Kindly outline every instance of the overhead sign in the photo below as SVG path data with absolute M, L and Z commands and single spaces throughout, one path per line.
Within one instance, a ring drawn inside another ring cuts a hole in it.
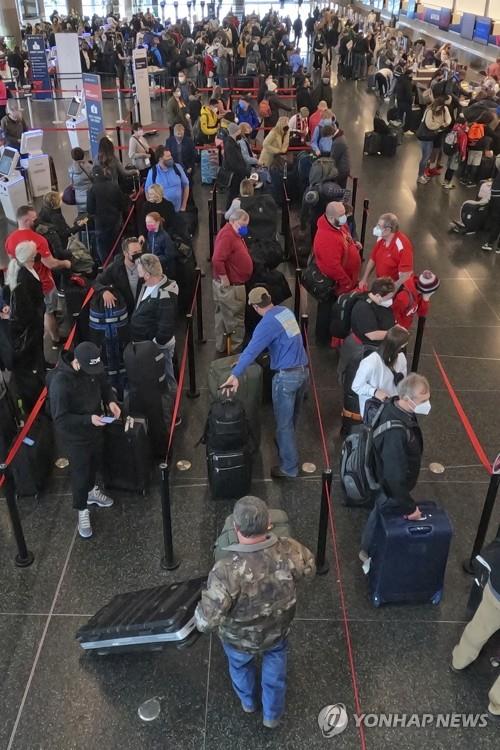
M 44 37 L 40 35 L 27 35 L 26 40 L 27 48 L 30 62 L 34 97 L 39 100 L 44 99 L 51 99 L 51 85 L 46 54 Z
M 86 111 L 89 129 L 90 145 L 91 152 L 93 159 L 97 159 L 98 148 L 100 140 L 105 134 L 103 112 L 101 81 L 100 76 L 95 74 L 83 73 L 83 88 L 86 105 Z

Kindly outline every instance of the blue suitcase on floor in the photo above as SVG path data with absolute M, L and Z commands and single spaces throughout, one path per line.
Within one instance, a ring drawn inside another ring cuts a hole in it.
M 431 602 L 436 605 L 441 601 L 445 571 L 452 534 L 452 527 L 447 513 L 431 501 L 417 504 L 425 517 L 418 521 L 408 521 L 400 514 L 379 514 L 373 546 L 375 550 L 371 560 L 369 575 L 370 594 L 373 605 L 377 607 L 384 603 L 399 602 Z

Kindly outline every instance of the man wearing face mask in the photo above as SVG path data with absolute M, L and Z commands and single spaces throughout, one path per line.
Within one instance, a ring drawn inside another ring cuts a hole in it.
M 339 202 L 330 202 L 326 207 L 325 213 L 318 219 L 316 232 L 313 245 L 313 253 L 315 261 L 320 271 L 334 282 L 334 293 L 330 300 L 318 302 L 316 326 L 316 339 L 318 344 L 326 344 L 330 341 L 329 327 L 332 305 L 338 295 L 348 292 L 356 287 L 361 264 L 358 244 L 353 241 L 347 226 L 347 217 L 344 205 Z
M 213 297 L 215 304 L 215 328 L 216 348 L 217 352 L 223 354 L 226 350 L 226 336 L 231 335 L 232 350 L 236 352 L 240 349 L 244 339 L 245 329 L 244 323 L 246 302 L 246 294 L 245 283 L 251 278 L 253 271 L 253 262 L 244 239 L 248 232 L 249 214 L 241 209 L 236 209 L 230 216 L 229 220 L 219 231 L 216 237 L 212 262 L 213 284 Z
M 185 211 L 189 196 L 189 181 L 184 170 L 180 164 L 176 164 L 169 149 L 163 146 L 159 146 L 156 150 L 156 156 L 158 160 L 158 164 L 154 166 L 149 170 L 145 184 L 145 192 L 153 184 L 159 184 L 163 189 L 165 199 L 171 202 L 176 213 Z
M 323 73 L 322 78 L 312 92 L 312 98 L 313 106 L 318 106 L 320 101 L 325 101 L 328 108 L 332 109 L 333 98 L 330 80 L 330 72 L 327 70 Z
M 370 256 L 360 282 L 360 288 L 367 289 L 367 282 L 374 268 L 377 279 L 384 276 L 392 278 L 398 289 L 413 273 L 413 246 L 407 235 L 400 231 L 398 217 L 390 212 L 381 215 L 372 233 L 377 239 Z
M 191 180 L 196 158 L 196 152 L 193 140 L 186 132 L 185 127 L 181 124 L 175 124 L 173 134 L 167 140 L 165 146 L 169 149 L 176 164 L 180 164 Z
M 189 96 L 194 94 L 196 92 L 196 88 L 194 84 L 191 80 L 187 78 L 185 71 L 180 71 L 178 77 L 178 87 L 181 93 L 182 99 L 187 106 L 189 100 Z
M 98 292 L 103 291 L 103 301 L 106 308 L 114 307 L 117 302 L 114 291 L 118 292 L 126 303 L 129 317 L 132 315 L 144 281 L 138 275 L 137 262 L 142 254 L 142 244 L 137 237 L 130 237 L 122 240 L 122 254 L 114 259 L 97 277 L 94 283 L 94 289 Z
M 418 521 L 421 517 L 421 513 L 411 494 L 417 483 L 420 470 L 423 450 L 423 439 L 416 415 L 428 415 L 431 409 L 430 398 L 430 387 L 427 378 L 412 372 L 398 384 L 398 395 L 385 403 L 377 427 L 392 421 L 403 425 L 403 429 L 394 427 L 386 430 L 374 438 L 374 454 L 377 480 L 382 488 L 375 493 L 375 505 L 368 519 L 362 535 L 360 559 L 365 565 L 373 553 L 373 539 L 379 513 L 398 511 L 408 519 Z
M 105 495 L 96 484 L 96 475 L 101 466 L 103 449 L 103 429 L 106 423 L 102 419 L 106 407 L 113 417 L 119 419 L 121 412 L 115 393 L 105 378 L 100 349 L 92 342 L 81 342 L 73 352 L 63 351 L 57 365 L 48 375 L 49 402 L 51 414 L 60 444 L 69 460 L 73 508 L 78 511 L 78 530 L 81 538 L 90 538 L 92 534 L 89 512 L 89 506 L 93 504 L 103 507 L 111 507 L 114 501 Z

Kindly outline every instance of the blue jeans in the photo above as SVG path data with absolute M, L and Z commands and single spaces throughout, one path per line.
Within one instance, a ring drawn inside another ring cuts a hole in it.
M 284 639 L 262 654 L 262 670 L 261 679 L 263 718 L 269 720 L 275 720 L 280 718 L 284 711 L 286 688 L 287 653 L 288 641 Z M 257 695 L 255 654 L 240 651 L 227 643 L 222 641 L 223 648 L 228 659 L 229 671 L 234 690 L 245 707 L 256 707 Z
M 175 393 L 177 386 L 177 382 L 175 378 L 174 371 L 173 358 L 175 350 L 175 336 L 166 344 L 160 347 L 161 351 L 164 353 L 165 359 L 165 376 L 168 390 Z
M 419 177 L 423 175 L 432 153 L 434 146 L 432 140 L 427 140 L 423 141 L 420 141 L 420 145 L 422 154 L 421 159 L 419 163 L 418 174 Z
M 299 472 L 299 461 L 295 433 L 295 428 L 300 407 L 303 401 L 309 378 L 308 370 L 305 366 L 303 369 L 281 370 L 274 375 L 272 383 L 272 396 L 274 413 L 276 424 L 276 436 L 281 470 L 291 476 L 297 476 Z

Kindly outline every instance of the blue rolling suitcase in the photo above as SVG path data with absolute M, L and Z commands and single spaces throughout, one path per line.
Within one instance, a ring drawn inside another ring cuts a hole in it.
M 419 507 L 424 516 L 420 521 L 409 521 L 399 514 L 379 515 L 373 547 L 375 551 L 372 557 L 369 575 L 370 594 L 373 605 L 377 607 L 384 603 L 399 602 L 431 602 L 436 605 L 441 601 L 445 571 L 452 534 L 452 527 L 447 513 L 432 502 L 419 503 Z

